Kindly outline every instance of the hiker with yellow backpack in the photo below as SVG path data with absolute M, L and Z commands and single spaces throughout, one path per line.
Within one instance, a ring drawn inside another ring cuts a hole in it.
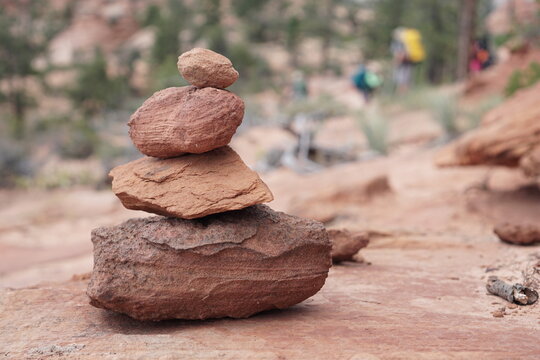
M 413 66 L 423 62 L 426 56 L 420 32 L 418 30 L 411 28 L 399 27 L 394 30 L 391 48 L 394 60 L 394 71 L 393 78 L 398 92 L 402 93 L 408 90 L 410 86 Z

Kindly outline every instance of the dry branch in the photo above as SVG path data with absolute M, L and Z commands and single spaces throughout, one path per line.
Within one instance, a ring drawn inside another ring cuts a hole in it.
M 529 305 L 535 303 L 538 299 L 538 293 L 533 289 L 529 288 L 517 283 L 513 285 L 507 283 L 501 280 L 495 276 L 490 276 L 486 285 L 487 291 L 492 294 L 496 295 L 510 302 L 511 303 L 515 303 L 519 305 Z

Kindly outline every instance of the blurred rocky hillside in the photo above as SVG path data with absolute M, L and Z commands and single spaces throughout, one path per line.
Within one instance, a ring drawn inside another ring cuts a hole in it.
M 406 97 L 393 97 L 391 83 L 392 65 L 389 49 L 393 29 L 401 25 L 418 28 L 422 32 L 428 58 L 417 69 L 418 84 L 425 87 L 456 81 L 459 2 L 415 0 L 406 2 L 395 0 L 119 0 L 0 0 L 0 163 L 0 186 L 45 187 L 61 187 L 79 184 L 101 186 L 107 183 L 106 173 L 112 167 L 138 155 L 127 141 L 125 124 L 131 113 L 154 91 L 168 87 L 186 85 L 176 69 L 176 57 L 182 52 L 194 47 L 210 48 L 229 57 L 240 73 L 240 79 L 230 90 L 242 95 L 246 102 L 246 115 L 240 133 L 255 125 L 273 125 L 277 128 L 299 114 L 308 113 L 319 120 L 321 130 L 335 126 L 323 120 L 330 116 L 342 116 L 340 134 L 367 136 L 354 143 L 369 144 L 384 153 L 387 146 L 368 139 L 369 129 L 358 125 L 377 121 L 356 120 L 363 101 L 351 85 L 350 76 L 361 63 L 371 65 L 384 80 L 379 97 L 393 106 L 406 102 L 417 102 L 415 92 Z M 510 94 L 534 82 L 538 57 L 538 2 L 530 0 L 495 1 L 477 0 L 477 34 L 490 33 L 499 65 L 466 83 L 465 97 L 497 96 L 506 92 Z M 293 81 L 301 77 L 308 83 L 309 97 L 305 103 L 293 102 Z M 343 142 L 320 130 L 316 139 L 328 139 L 324 143 L 335 147 Z M 264 156 L 253 150 L 252 159 Z M 253 144 L 245 137 L 237 142 Z

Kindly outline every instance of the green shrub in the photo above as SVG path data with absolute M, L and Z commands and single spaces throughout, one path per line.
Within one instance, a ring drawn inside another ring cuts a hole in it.
M 502 102 L 502 98 L 499 96 L 491 96 L 481 102 L 472 109 L 462 111 L 463 114 L 468 120 L 467 128 L 470 129 L 476 128 L 480 123 L 485 114 L 498 105 Z
M 20 142 L 16 142 L 2 137 L 0 140 L 0 187 L 10 187 L 16 185 L 20 177 L 29 176 L 33 173 L 33 169 L 26 150 Z
M 242 92 L 249 93 L 262 91 L 271 87 L 271 71 L 266 61 L 260 56 L 251 51 L 249 45 L 246 43 L 235 43 L 230 46 L 227 54 L 237 70 L 241 75 L 237 83 L 233 85 L 233 89 L 238 91 L 241 86 Z
M 509 78 L 506 86 L 504 92 L 506 96 L 512 96 L 514 93 L 523 88 L 529 87 L 537 83 L 540 79 L 540 64 L 537 62 L 531 62 L 527 68 L 522 70 L 516 70 L 511 74 Z
M 69 188 L 75 186 L 85 186 L 98 184 L 102 176 L 100 171 L 96 172 L 95 169 L 91 169 L 87 164 L 74 163 L 65 163 L 67 164 L 60 163 L 52 165 L 49 164 L 42 169 L 32 178 L 21 178 L 17 185 L 24 188 L 52 189 L 59 188 Z
M 388 123 L 387 121 L 376 108 L 374 108 L 360 113 L 358 118 L 360 126 L 368 142 L 369 148 L 374 151 L 383 155 L 388 155 Z
M 95 129 L 85 120 L 78 120 L 64 125 L 58 130 L 55 141 L 59 155 L 64 158 L 79 159 L 84 159 L 89 157 L 95 153 L 99 145 L 99 137 Z
M 176 87 L 188 85 L 188 82 L 184 78 L 179 75 L 177 66 L 176 61 L 177 61 L 175 55 L 170 55 L 160 64 L 154 67 L 154 69 L 152 72 L 152 80 L 151 89 L 152 93 L 169 87 Z
M 511 32 L 506 33 L 493 36 L 493 42 L 495 47 L 498 48 L 504 45 L 511 39 L 516 35 Z
M 107 60 L 101 51 L 96 50 L 93 60 L 87 63 L 78 65 L 79 74 L 75 86 L 68 90 L 68 95 L 75 107 L 79 109 L 86 115 L 95 114 L 107 108 L 119 108 L 129 92 L 128 79 L 122 76 L 112 77 L 107 74 Z
M 160 7 L 155 4 L 150 4 L 146 9 L 143 17 L 141 21 L 140 22 L 142 26 L 143 27 L 150 26 L 154 26 L 158 25 L 161 20 L 162 16 L 161 17 Z
M 535 84 L 536 82 L 540 80 L 540 63 L 536 62 L 531 62 L 528 67 L 527 72 L 526 70 L 525 86 L 531 86 Z
M 523 74 L 520 70 L 517 70 L 513 71 L 509 78 L 506 86 L 504 92 L 506 96 L 510 96 L 512 95 L 518 90 L 523 87 Z
M 146 22 L 156 27 L 156 37 L 151 50 L 151 57 L 154 65 L 162 64 L 169 56 L 177 57 L 182 47 L 179 35 L 181 31 L 189 26 L 189 22 L 192 15 L 190 9 L 185 5 L 183 1 L 169 0 L 166 5 L 156 9 L 148 9 L 145 21 Z
M 441 127 L 446 135 L 449 137 L 453 137 L 459 133 L 459 129 L 457 121 L 458 117 L 458 110 L 457 101 L 455 97 L 451 96 L 431 96 L 430 106 L 433 117 Z
M 391 89 L 385 87 L 392 86 L 392 82 L 383 82 L 383 92 L 381 98 L 383 105 L 397 105 L 407 110 L 415 110 L 424 109 L 429 107 L 431 98 L 437 90 L 434 87 L 428 86 L 419 87 L 411 89 L 403 94 L 397 94 Z

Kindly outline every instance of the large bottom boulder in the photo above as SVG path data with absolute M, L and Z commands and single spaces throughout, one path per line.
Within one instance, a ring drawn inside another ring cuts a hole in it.
M 331 264 L 331 246 L 325 228 L 318 222 L 275 212 L 265 205 L 256 205 L 245 209 L 212 215 L 202 218 L 190 220 L 160 217 L 132 219 L 116 226 L 95 229 L 92 233 L 92 241 L 94 245 L 94 269 L 87 293 L 93 306 L 120 312 L 139 320 L 188 319 L 199 319 L 229 317 L 243 318 L 265 310 L 286 308 L 302 301 L 317 293 L 324 284 Z

